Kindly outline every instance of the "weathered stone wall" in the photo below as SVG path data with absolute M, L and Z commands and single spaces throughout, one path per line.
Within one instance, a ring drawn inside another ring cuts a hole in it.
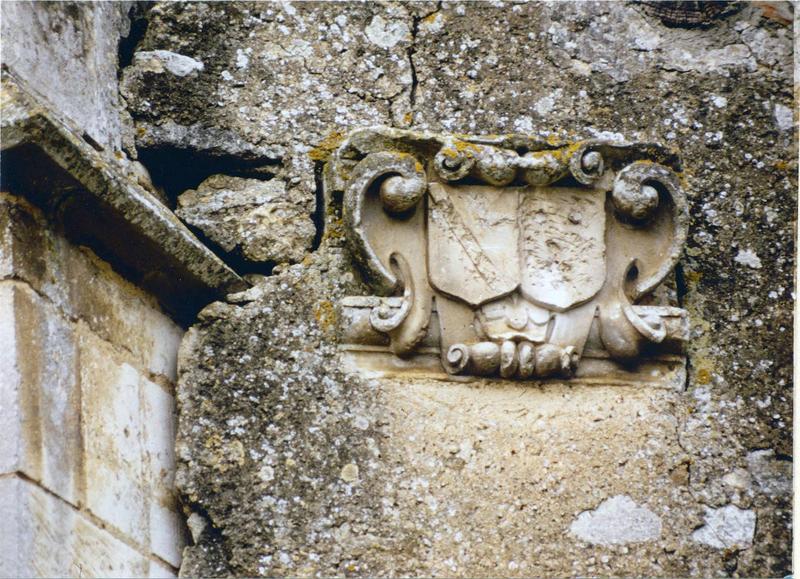
M 0 216 L 0 357 L 5 411 L 0 506 L 12 529 L 0 537 L 2 575 L 171 575 L 180 564 L 185 575 L 312 575 L 563 576 L 567 575 L 782 576 L 791 572 L 792 342 L 797 159 L 791 3 L 690 4 L 674 10 L 648 2 L 157 3 L 153 5 L 4 2 L 3 65 L 38 91 L 104 156 L 81 167 L 120 164 L 139 202 L 123 219 L 138 225 L 144 207 L 159 205 L 149 223 L 181 224 L 156 201 L 161 199 L 240 274 L 251 274 L 252 289 L 207 306 L 183 340 L 178 379 L 174 355 L 183 331 L 147 296 L 86 249 L 71 244 L 56 224 L 15 195 L 3 194 Z M 349 130 L 376 124 L 453 133 L 524 133 L 570 140 L 593 138 L 656 141 L 680 153 L 690 208 L 689 240 L 670 297 L 689 311 L 691 325 L 686 384 L 679 391 L 605 384 L 477 382 L 462 384 L 421 379 L 373 379 L 345 369 L 338 351 L 341 296 L 368 293 L 342 237 L 341 199 L 323 187 L 325 164 Z M 183 526 L 172 490 L 172 439 L 177 432 L 177 480 L 193 539 L 182 563 Z M 91 172 L 96 199 L 123 194 L 126 186 L 106 189 Z M 29 181 L 44 190 L 50 181 L 34 166 Z M 181 418 L 174 433 L 172 388 Z
M 146 172 L 122 151 L 132 152 L 132 125 L 118 93 L 118 73 L 135 3 L 46 3 L 10 1 L 2 3 L 3 84 L 1 92 L 3 143 L 2 188 L 0 203 L 0 419 L 4 431 L 0 447 L 0 507 L 5 525 L 0 541 L 0 577 L 59 576 L 100 577 L 175 576 L 188 533 L 174 487 L 175 386 L 177 349 L 185 329 L 164 311 L 154 295 L 131 284 L 133 268 L 104 247 L 103 260 L 82 243 L 97 247 L 108 211 L 84 196 L 77 204 L 71 196 L 95 189 L 131 208 L 127 220 L 153 223 L 162 216 L 143 216 L 141 209 L 158 202 L 139 186 L 149 186 Z M 117 230 L 118 246 L 133 245 L 144 258 L 153 254 L 134 229 Z M 95 214 L 78 224 L 68 206 Z M 166 264 L 153 259 L 148 266 L 157 271 Z M 39 133 L 30 127 L 43 120 Z M 132 205 L 126 195 L 139 196 Z M 19 94 L 33 92 L 32 100 Z
M 154 299 L 127 282 L 87 248 L 73 245 L 34 207 L 22 199 L 4 192 L 0 198 L 0 359 L 3 437 L 0 443 L 0 503 L 6 525 L 0 541 L 0 576 L 173 576 L 180 563 L 186 527 L 174 490 L 174 456 L 176 355 L 183 330 L 164 314 Z
M 303 244 L 309 255 L 298 266 L 260 269 L 242 250 L 228 254 L 244 268 L 273 274 L 249 293 L 209 307 L 184 343 L 180 384 L 179 485 L 195 511 L 197 546 L 189 550 L 186 573 L 279 574 L 530 575 L 778 576 L 790 573 L 792 414 L 792 316 L 797 157 L 793 86 L 793 7 L 787 3 L 690 6 L 672 11 L 645 3 L 418 3 L 157 4 L 148 14 L 148 27 L 120 87 L 135 123 L 138 154 L 171 200 L 214 174 L 274 182 L 284 201 L 315 217 L 317 236 Z M 534 133 L 573 139 L 596 137 L 660 142 L 674 147 L 682 157 L 691 218 L 688 244 L 676 276 L 677 299 L 689 312 L 692 326 L 686 387 L 679 392 L 607 387 L 575 388 L 562 384 L 523 387 L 487 382 L 468 387 L 421 381 L 366 380 L 338 369 L 335 305 L 341 294 L 365 293 L 341 239 L 340 199 L 325 197 L 321 177 L 326 159 L 350 129 L 375 124 L 458 133 Z M 222 195 L 184 215 L 208 238 L 225 238 L 218 224 L 197 219 L 216 212 Z M 288 212 L 269 227 L 297 236 L 299 213 Z M 302 261 L 295 248 L 269 261 Z
M 98 144 L 113 151 L 121 151 L 125 133 L 130 133 L 130 124 L 121 114 L 122 108 L 117 85 L 119 44 L 121 38 L 129 35 L 131 24 L 128 14 L 135 2 L 103 3 L 51 2 L 40 3 L 22 0 L 11 0 L 2 4 L 3 65 L 23 78 L 65 116 L 82 127 L 86 134 Z

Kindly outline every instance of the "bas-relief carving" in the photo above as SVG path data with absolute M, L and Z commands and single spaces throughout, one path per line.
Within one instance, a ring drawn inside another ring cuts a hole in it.
M 516 379 L 602 375 L 610 369 L 645 367 L 659 360 L 677 360 L 688 331 L 685 312 L 678 308 L 637 304 L 663 281 L 676 264 L 686 237 L 687 206 L 676 171 L 680 163 L 673 153 L 657 145 L 594 141 L 560 143 L 519 136 L 485 137 L 453 137 L 374 127 L 350 134 L 325 171 L 328 191 L 343 194 L 343 213 L 349 244 L 376 296 L 345 299 L 345 347 L 368 367 L 406 370 L 437 370 L 431 356 L 438 356 L 439 369 L 451 376 L 491 376 Z M 365 361 L 370 353 L 383 353 L 379 363 Z

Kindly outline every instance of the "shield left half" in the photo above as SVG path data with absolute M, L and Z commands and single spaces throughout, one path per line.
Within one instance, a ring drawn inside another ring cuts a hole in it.
M 485 186 L 452 186 L 432 182 L 429 186 L 428 228 L 428 271 L 431 285 L 438 290 L 475 306 L 508 294 L 518 288 L 520 277 L 520 267 L 518 251 L 519 229 L 517 217 L 520 189 Z
M 528 188 L 521 192 L 519 211 L 520 234 L 519 238 L 522 263 L 522 278 L 521 291 L 524 296 L 540 306 L 559 311 L 564 311 L 594 297 L 603 286 L 606 277 L 605 248 L 605 195 L 604 191 L 562 187 Z

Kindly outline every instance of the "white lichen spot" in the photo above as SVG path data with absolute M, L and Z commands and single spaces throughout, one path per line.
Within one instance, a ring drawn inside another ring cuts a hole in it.
M 692 540 L 717 549 L 744 548 L 751 546 L 755 530 L 756 517 L 753 511 L 741 509 L 733 505 L 730 505 L 717 509 L 706 508 L 705 525 L 692 533 Z
M 176 76 L 183 77 L 187 76 L 194 72 L 198 72 L 204 70 L 204 64 L 200 61 L 184 55 L 165 50 L 157 50 L 153 51 L 144 51 L 136 52 L 134 56 L 134 64 L 152 72 L 161 73 L 165 70 Z
M 531 118 L 527 116 L 524 116 L 519 118 L 514 121 L 514 128 L 515 132 L 526 134 L 527 133 L 531 133 L 533 130 L 533 122 Z
M 740 491 L 747 490 L 750 486 L 751 478 L 747 470 L 740 468 L 738 468 L 722 477 L 723 484 Z
M 474 454 L 474 449 L 472 441 L 468 439 L 464 439 L 459 445 L 456 455 L 466 462 L 469 462 Z
M 359 476 L 359 469 L 357 465 L 353 463 L 349 463 L 343 467 L 340 474 L 340 478 L 346 482 L 352 483 L 358 480 Z
M 595 138 L 605 140 L 621 143 L 625 143 L 625 137 L 621 133 L 604 130 L 598 130 L 593 127 L 588 127 L 587 129 Z
M 629 497 L 625 495 L 618 495 L 604 501 L 596 510 L 583 512 L 575 519 L 570 527 L 570 532 L 582 540 L 591 544 L 610 545 L 642 542 L 658 539 L 661 534 L 662 523 L 659 517 L 647 508 L 638 505 Z
M 269 482 L 274 480 L 274 469 L 268 465 L 264 465 L 259 470 L 258 475 L 260 479 L 264 482 Z
M 297 12 L 291 2 L 287 2 L 285 1 L 280 3 L 281 7 L 287 14 L 291 16 L 295 16 Z
M 360 430 L 366 430 L 369 426 L 369 420 L 362 416 L 357 416 L 354 420 L 354 426 Z
M 738 263 L 754 269 L 760 269 L 762 265 L 761 261 L 757 254 L 751 249 L 744 249 L 739 251 L 737 255 L 735 256 L 734 261 Z
M 365 34 L 371 42 L 385 49 L 389 49 L 393 47 L 403 40 L 410 38 L 410 31 L 408 26 L 405 22 L 399 21 L 387 21 L 379 15 L 376 14 L 365 29 Z
M 792 109 L 781 104 L 776 104 L 774 110 L 774 116 L 779 129 L 782 131 L 787 131 L 791 129 L 794 123 Z
M 443 29 L 444 25 L 445 18 L 441 13 L 437 12 L 437 13 L 423 19 L 420 23 L 420 30 L 425 31 L 431 33 L 438 33 Z
M 562 94 L 562 89 L 556 89 L 555 91 L 537 101 L 534 106 L 537 113 L 543 116 L 549 114 L 555 107 L 556 103 Z
M 636 49 L 643 51 L 652 51 L 659 47 L 661 40 L 659 35 L 654 33 L 652 30 L 646 30 L 644 33 L 635 35 L 633 42 Z
M 237 49 L 236 54 L 236 67 L 239 69 L 245 69 L 249 64 L 249 57 L 246 52 L 241 49 Z
M 725 108 L 727 105 L 727 98 L 720 96 L 716 96 L 716 95 L 710 98 L 713 105 L 717 108 Z

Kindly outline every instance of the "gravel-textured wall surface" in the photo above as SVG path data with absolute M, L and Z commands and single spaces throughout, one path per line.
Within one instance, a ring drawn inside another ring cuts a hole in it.
M 299 209 L 274 213 L 268 224 L 297 238 L 305 250 L 270 256 L 268 269 L 242 252 L 230 258 L 247 270 L 273 273 L 236 303 L 211 305 L 184 343 L 180 384 L 179 483 L 192 510 L 199 543 L 188 551 L 183 571 L 202 574 L 521 575 L 783 576 L 791 572 L 792 326 L 797 157 L 793 89 L 793 8 L 785 2 L 671 11 L 636 3 L 419 3 L 156 4 L 147 14 L 148 26 L 120 86 L 134 121 L 139 157 L 172 199 L 214 174 L 278 182 L 282 202 Z M 687 384 L 683 392 L 486 384 L 467 389 L 439 384 L 364 381 L 338 369 L 336 354 L 336 297 L 360 291 L 350 258 L 341 246 L 336 200 L 322 208 L 320 174 L 325 159 L 350 129 L 375 124 L 462 133 L 552 132 L 571 138 L 601 137 L 661 142 L 677 148 L 683 160 L 691 214 L 689 241 L 677 275 L 678 298 L 692 318 Z M 212 219 L 196 227 L 211 240 L 218 236 Z M 269 270 L 282 260 L 300 263 Z

